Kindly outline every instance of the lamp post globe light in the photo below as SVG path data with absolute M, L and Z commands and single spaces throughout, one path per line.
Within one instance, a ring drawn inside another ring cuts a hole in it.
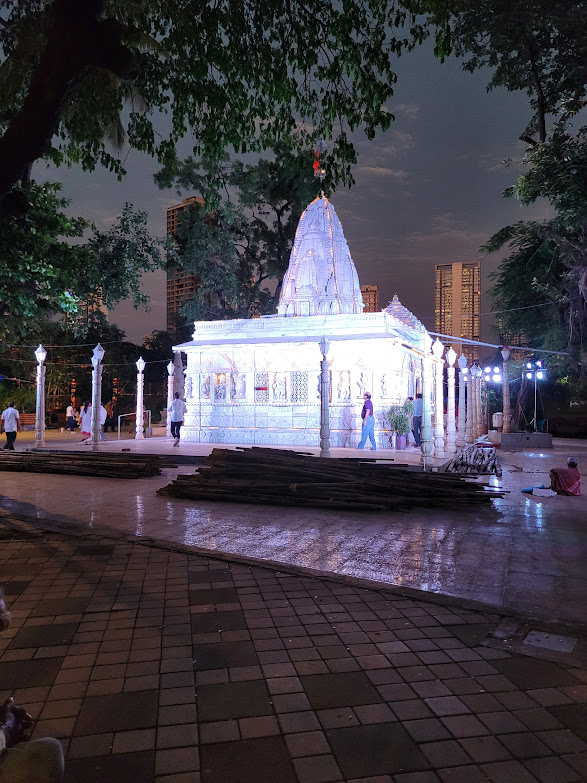
M 511 413 L 509 387 L 509 366 L 508 361 L 510 356 L 510 352 L 508 346 L 504 346 L 501 352 L 503 361 L 502 370 L 502 387 L 503 403 L 502 407 L 503 415 L 503 422 L 502 433 L 509 433 L 511 430 Z
M 490 384 L 497 385 L 502 383 L 502 377 L 501 368 L 497 366 L 485 366 L 483 371 L 484 375 L 483 378 L 486 384 Z M 488 396 L 486 394 L 487 422 L 488 430 L 491 429 L 489 402 Z
M 37 360 L 36 387 L 36 404 L 35 427 L 35 448 L 43 448 L 45 445 L 45 367 L 44 363 L 47 355 L 46 351 L 40 343 L 34 353 Z
M 91 446 L 93 451 L 97 451 L 99 445 L 101 425 L 100 421 L 101 405 L 102 360 L 105 352 L 101 345 L 97 344 L 93 351 L 91 362 L 93 367 L 92 378 L 92 401 L 91 424 Z
M 447 352 L 445 357 L 448 365 L 447 370 L 447 387 L 448 391 L 447 400 L 447 417 L 446 440 L 446 449 L 448 453 L 456 453 L 456 427 L 455 404 L 455 369 L 454 365 L 457 358 L 457 354 L 451 346 Z
M 144 439 L 144 419 L 143 406 L 144 394 L 144 377 L 145 361 L 141 356 L 136 362 L 137 372 L 137 384 L 136 407 L 136 416 L 135 439 Z
M 534 432 L 538 432 L 537 411 L 537 382 L 546 379 L 546 371 L 541 360 L 537 360 L 534 362 L 527 362 L 525 372 L 527 380 L 534 381 L 534 415 L 533 420 L 534 428 Z
M 169 408 L 174 400 L 174 379 L 175 365 L 171 360 L 167 366 L 168 379 L 167 388 L 167 401 L 166 424 L 166 437 L 171 438 L 171 418 L 169 412 Z
M 459 388 L 458 415 L 457 434 L 456 445 L 461 448 L 465 446 L 466 440 L 466 380 L 468 372 L 467 365 L 467 360 L 463 353 L 458 357 L 459 375 Z

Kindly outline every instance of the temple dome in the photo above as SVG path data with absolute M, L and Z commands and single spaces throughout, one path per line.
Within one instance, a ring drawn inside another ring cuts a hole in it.
M 306 208 L 299 221 L 287 271 L 284 277 L 278 309 L 278 315 L 291 316 L 325 315 L 363 312 L 364 305 L 357 273 L 340 222 L 332 205 L 326 197 L 316 199 Z

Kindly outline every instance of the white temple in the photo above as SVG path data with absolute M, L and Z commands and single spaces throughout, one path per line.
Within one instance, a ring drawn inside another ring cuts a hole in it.
M 325 198 L 318 198 L 307 207 L 300 219 L 289 264 L 284 280 L 277 315 L 241 320 L 195 322 L 192 341 L 173 347 L 187 355 L 184 394 L 188 409 L 181 437 L 188 442 L 318 446 L 320 422 L 320 341 L 325 337 L 329 341 L 330 391 L 330 445 L 354 447 L 360 436 L 363 392 L 371 391 L 375 414 L 377 446 L 389 446 L 383 413 L 394 403 L 402 403 L 420 389 L 423 355 L 428 337 L 424 327 L 396 298 L 380 313 L 364 313 L 358 276 L 339 220 L 331 203 Z

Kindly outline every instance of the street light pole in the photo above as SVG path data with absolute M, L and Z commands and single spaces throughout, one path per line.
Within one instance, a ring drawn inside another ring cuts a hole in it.
M 102 360 L 104 355 L 104 348 L 99 344 L 93 349 L 92 364 L 93 368 L 92 377 L 92 401 L 91 424 L 91 447 L 93 451 L 97 451 L 100 438 L 101 425 L 100 421 L 101 403 Z
M 458 359 L 459 373 L 459 391 L 458 414 L 458 432 L 456 445 L 461 448 L 465 446 L 466 442 L 466 393 L 467 359 L 462 353 Z
M 455 368 L 454 366 L 457 356 L 451 345 L 446 355 L 446 359 L 448 364 L 447 373 L 448 398 L 447 409 L 446 449 L 448 453 L 456 453 L 456 432 L 455 409 Z
M 40 343 L 35 351 L 35 355 L 38 363 L 36 377 L 36 405 L 35 428 L 35 448 L 44 448 L 45 444 L 45 367 L 44 363 L 47 354 L 43 346 Z
M 504 346 L 501 353 L 503 359 L 502 374 L 503 421 L 502 430 L 503 433 L 510 433 L 511 429 L 511 412 L 509 386 L 509 367 L 508 360 L 510 356 L 510 352 L 508 346 Z
M 174 364 L 171 360 L 167 366 L 168 377 L 167 390 L 167 404 L 166 427 L 166 437 L 171 438 L 171 418 L 169 412 L 169 408 L 174 400 L 174 374 L 175 368 Z
M 145 362 L 141 356 L 136 362 L 136 366 L 138 371 L 137 376 L 136 414 L 135 439 L 144 439 L 144 416 L 143 412 L 144 386 L 144 376 Z

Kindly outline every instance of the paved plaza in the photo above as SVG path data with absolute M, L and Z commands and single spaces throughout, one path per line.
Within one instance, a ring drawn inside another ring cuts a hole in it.
M 408 599 L 390 589 L 372 590 L 346 582 L 248 563 L 245 559 L 216 559 L 199 555 L 180 545 L 158 545 L 133 537 L 94 535 L 82 524 L 66 535 L 47 523 L 24 523 L 5 513 L 0 519 L 0 569 L 14 620 L 0 641 L 0 700 L 12 695 L 38 719 L 33 737 L 59 737 L 66 751 L 66 781 L 90 783 L 336 783 L 573 783 L 587 780 L 587 669 L 581 665 L 509 653 L 486 644 L 487 635 L 504 619 L 500 613 L 472 611 L 464 604 Z
M 0 473 L 0 507 L 30 519 L 60 520 L 64 525 L 83 523 L 90 530 L 97 527 L 216 551 L 313 569 L 317 572 L 357 577 L 385 584 L 477 601 L 502 609 L 565 622 L 587 623 L 587 493 L 580 497 L 538 498 L 521 494 L 521 488 L 547 482 L 549 468 L 563 466 L 570 454 L 577 455 L 584 472 L 587 461 L 587 441 L 555 440 L 555 448 L 547 452 L 502 453 L 503 479 L 483 479 L 493 486 L 501 486 L 509 493 L 491 507 L 469 511 L 432 509 L 376 514 L 190 501 L 157 496 L 156 490 L 170 482 L 179 472 L 194 472 L 194 465 L 184 464 L 175 469 L 165 468 L 161 477 L 137 480 L 90 479 L 85 477 L 18 473 Z M 119 441 L 111 439 L 99 448 L 104 452 L 125 449 L 197 459 L 209 453 L 211 446 L 182 443 L 178 450 L 165 437 Z M 373 456 L 416 464 L 419 458 L 417 450 L 362 452 L 352 449 L 334 449 L 333 456 Z M 47 447 L 84 448 L 77 437 L 51 432 Z M 24 433 L 17 443 L 18 448 L 32 447 L 34 433 Z

